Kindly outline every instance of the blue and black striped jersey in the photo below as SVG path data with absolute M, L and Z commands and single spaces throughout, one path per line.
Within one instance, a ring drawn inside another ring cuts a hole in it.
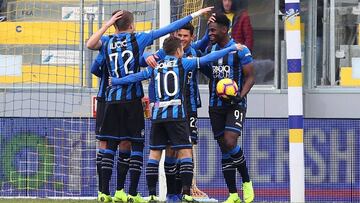
M 112 85 L 126 85 L 144 80 L 150 78 L 154 81 L 152 86 L 155 89 L 153 98 L 154 102 L 154 106 L 152 110 L 152 120 L 156 122 L 182 120 L 186 119 L 186 111 L 184 111 L 186 101 L 184 98 L 186 80 L 188 71 L 194 70 L 202 65 L 209 63 L 210 61 L 214 61 L 224 56 L 230 52 L 238 49 L 235 45 L 218 51 L 216 51 L 200 58 L 196 57 L 190 58 L 177 58 L 173 56 L 166 55 L 164 59 L 160 61 L 158 66 L 154 68 L 149 67 L 144 70 L 134 74 L 121 78 L 112 77 L 111 81 Z
M 242 87 L 243 80 L 242 69 L 244 65 L 251 63 L 253 59 L 249 49 L 245 45 L 243 49 L 235 52 L 231 52 L 214 62 L 209 63 L 212 71 L 209 83 L 209 108 L 223 107 L 229 104 L 224 103 L 216 94 L 216 85 L 218 81 L 224 78 L 229 78 L 234 80 L 237 84 L 239 88 L 239 92 L 241 91 Z M 207 53 L 222 49 L 216 44 L 208 48 Z M 232 38 L 227 45 L 226 44 L 224 48 L 234 45 L 235 42 Z M 246 98 L 239 104 L 246 108 Z
M 110 76 L 120 78 L 130 74 L 135 73 L 140 71 L 140 57 L 146 46 L 147 46 L 153 42 L 146 41 L 146 33 L 121 33 L 115 35 L 109 39 L 106 49 L 107 62 Z M 114 86 L 109 89 L 106 97 L 106 101 L 110 102 L 119 101 L 129 101 L 141 98 L 143 97 L 143 91 L 142 87 L 141 82 L 120 86 Z
M 199 58 L 194 58 L 190 59 L 182 58 L 179 59 L 173 56 L 165 56 L 164 60 L 160 61 L 158 66 L 154 68 L 149 67 L 139 73 L 130 75 L 121 79 L 117 80 L 116 84 L 128 84 L 132 82 L 137 82 L 149 78 L 153 81 L 154 95 L 153 99 L 154 101 L 154 106 L 152 109 L 152 120 L 155 122 L 174 121 L 181 120 L 185 120 L 186 116 L 184 96 L 184 92 L 187 73 L 188 71 L 193 70 L 199 66 Z
M 101 36 L 102 45 L 97 56 L 92 64 L 91 69 L 91 73 L 98 77 L 100 79 L 99 82 L 99 88 L 97 96 L 97 99 L 100 100 L 105 101 L 105 93 L 108 86 L 109 71 L 108 70 L 106 64 L 106 60 L 105 51 L 104 47 L 105 47 L 107 42 L 111 36 L 103 36 L 102 38 Z
M 109 71 L 109 75 L 112 77 L 121 78 L 131 74 L 139 72 L 141 65 L 146 66 L 146 64 L 140 64 L 140 58 L 143 54 L 145 48 L 153 43 L 154 40 L 178 29 L 193 19 L 190 15 L 162 28 L 145 33 L 146 32 L 138 33 L 121 33 L 113 35 L 109 40 L 106 49 L 105 48 Z M 117 102 L 137 100 L 143 97 L 143 90 L 141 82 L 137 82 L 137 83 L 120 86 L 112 86 L 107 92 L 106 101 L 111 102 Z
M 199 92 L 197 78 L 197 74 L 198 70 L 196 68 L 195 70 L 191 70 L 187 72 L 187 74 L 185 84 L 185 89 L 186 109 L 188 113 L 193 112 L 197 113 L 197 108 L 201 107 L 201 100 Z M 201 57 L 201 53 L 193 48 L 193 47 L 189 46 L 184 52 L 183 58 Z M 156 54 L 160 59 L 164 59 L 166 55 L 163 49 L 160 49 Z

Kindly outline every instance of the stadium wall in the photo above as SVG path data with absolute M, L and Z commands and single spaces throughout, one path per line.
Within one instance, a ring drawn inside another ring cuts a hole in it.
M 7 89 L 0 89 L 0 97 L 2 100 L 0 103 L 1 117 L 16 117 L 20 116 L 27 117 L 87 117 L 92 115 L 92 96 L 96 96 L 98 90 L 84 88 L 55 86 L 53 87 L 48 85 L 35 91 L 28 87 L 32 85 L 17 88 Z M 304 118 L 360 118 L 360 110 L 358 101 L 360 101 L 360 93 L 346 91 L 320 92 L 304 90 Z M 288 116 L 287 97 L 287 90 L 279 90 L 263 89 L 254 87 L 251 91 L 248 97 L 248 108 L 247 117 L 266 118 L 285 118 Z M 199 110 L 199 117 L 208 117 L 208 89 L 206 85 L 201 85 L 200 90 L 202 101 L 202 106 Z
M 83 118 L 0 118 L 0 154 L 2 158 L 0 166 L 0 196 L 66 197 L 95 197 L 97 193 L 97 183 L 95 171 L 95 145 L 93 132 L 95 123 L 95 119 Z M 305 119 L 304 128 L 305 163 L 305 195 L 306 201 L 315 201 L 332 202 L 337 201 L 356 202 L 360 201 L 360 151 L 358 147 L 360 143 L 360 121 L 345 119 Z M 250 173 L 254 183 L 257 201 L 290 201 L 289 189 L 288 146 L 288 120 L 280 118 L 250 118 L 245 121 L 245 131 L 240 144 L 245 152 Z M 204 118 L 198 121 L 200 136 L 199 141 L 197 171 L 196 175 L 197 185 L 211 197 L 220 200 L 224 200 L 228 194 L 219 165 L 221 154 L 213 138 L 209 119 Z M 139 186 L 140 193 L 147 195 L 144 173 Z M 150 126 L 150 122 L 146 121 L 146 136 L 148 136 Z M 111 188 L 115 188 L 114 176 Z

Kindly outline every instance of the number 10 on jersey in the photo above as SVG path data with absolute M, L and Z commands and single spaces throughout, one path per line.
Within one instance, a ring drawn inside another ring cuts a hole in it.
M 173 71 L 167 71 L 165 74 L 157 73 L 155 79 L 157 86 L 157 94 L 159 98 L 162 98 L 164 94 L 170 97 L 176 95 L 179 89 L 178 78 L 177 74 Z M 174 89 L 173 90 L 172 92 L 169 92 L 169 88 L 168 79 L 169 75 L 172 75 L 174 79 L 172 80 Z M 164 92 L 160 91 L 163 89 Z M 162 87 L 164 88 L 161 88 Z

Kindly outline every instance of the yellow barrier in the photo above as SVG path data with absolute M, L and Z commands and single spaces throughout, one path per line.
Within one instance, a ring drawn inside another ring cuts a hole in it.
M 348 86 L 348 87 L 352 86 L 352 87 L 356 86 L 360 86 L 360 79 L 356 79 L 352 78 L 352 68 L 350 67 L 341 67 L 340 72 L 340 86 Z
M 35 83 L 58 84 L 74 85 L 73 86 L 79 85 L 80 80 L 79 75 L 79 68 L 76 66 L 65 66 L 67 67 L 62 66 L 34 65 L 30 66 L 25 64 L 22 68 L 22 76 L 0 76 L 0 84 L 28 83 Z M 92 79 L 93 88 L 96 88 L 98 84 L 98 80 L 97 77 L 93 76 Z M 85 79 L 85 69 L 83 73 Z
M 79 44 L 80 38 L 79 34 L 80 26 L 79 22 L 1 22 L 0 31 L 0 43 L 5 45 L 10 44 L 39 44 L 43 45 L 46 44 L 71 45 L 75 45 Z M 135 25 L 137 31 L 144 31 L 152 29 L 152 24 L 149 20 L 144 22 L 137 22 Z M 89 24 L 85 23 L 84 28 L 84 39 L 88 39 L 88 25 Z M 114 33 L 114 28 L 112 27 L 109 31 L 109 33 Z M 94 26 L 94 33 L 97 29 L 97 26 Z M 97 25 L 97 22 L 94 22 L 94 25 Z

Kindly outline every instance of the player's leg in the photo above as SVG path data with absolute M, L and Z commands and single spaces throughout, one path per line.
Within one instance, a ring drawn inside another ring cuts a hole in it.
M 130 161 L 131 146 L 131 142 L 129 141 L 121 141 L 119 145 L 118 146 L 119 152 L 117 164 L 117 188 L 115 194 L 113 198 L 113 202 L 123 202 L 123 203 L 127 201 L 127 197 L 126 193 L 124 189 L 124 186 L 129 167 Z
M 104 153 L 104 151 L 106 148 L 106 142 L 105 140 L 101 140 L 99 136 L 100 134 L 100 129 L 104 118 L 106 102 L 101 99 L 97 98 L 96 115 L 95 131 L 96 137 L 98 140 L 98 147 L 96 157 L 96 164 L 98 179 L 98 197 L 101 195 L 102 187 L 101 165 L 102 158 Z
M 104 118 L 101 125 L 100 134 L 98 139 L 104 140 L 108 141 L 102 158 L 101 165 L 102 193 L 99 199 L 103 202 L 111 202 L 112 200 L 109 189 L 109 183 L 111 178 L 112 170 L 114 163 L 114 157 L 120 138 L 119 134 L 121 134 L 120 129 L 117 123 L 119 119 L 117 115 L 120 115 L 122 110 L 118 104 L 110 104 L 106 103 Z
M 161 157 L 162 151 L 162 150 L 166 148 L 166 146 L 168 143 L 168 138 L 166 132 L 164 128 L 163 123 L 152 123 L 151 128 L 149 143 L 150 152 L 149 157 L 146 168 L 146 176 L 147 184 L 149 192 L 150 199 L 149 202 L 155 202 L 157 201 L 156 194 L 156 186 L 158 181 L 159 171 L 159 161 Z
M 149 157 L 146 168 L 146 177 L 149 194 L 149 202 L 152 203 L 157 202 L 156 193 L 156 188 L 158 180 L 159 174 L 159 162 L 161 157 L 162 151 L 162 149 L 151 149 L 149 155 Z
M 100 197 L 102 189 L 102 182 L 101 165 L 102 160 L 106 147 L 106 141 L 101 141 L 100 139 L 98 146 L 98 148 L 96 156 L 96 166 L 98 178 L 98 197 Z
M 173 149 L 178 150 L 178 158 L 180 162 L 180 172 L 182 183 L 182 202 L 197 202 L 190 196 L 190 192 L 193 176 L 193 166 L 194 168 L 192 157 L 192 145 L 190 141 L 189 132 L 188 126 L 186 121 L 179 122 L 170 122 L 166 123 L 166 129 L 170 139 Z
M 226 120 L 226 111 L 222 110 L 214 109 L 210 109 L 209 114 L 212 127 L 212 130 L 215 138 L 221 150 L 222 154 L 222 161 L 221 159 L 222 167 L 222 172 L 229 192 L 229 196 L 225 202 L 228 203 L 239 203 L 242 201 L 241 200 L 238 195 L 237 191 L 236 182 L 236 168 L 233 166 L 231 157 L 230 156 L 226 147 L 225 148 L 224 132 Z
M 174 150 L 169 146 L 166 148 L 166 152 L 164 164 L 166 178 L 167 190 L 167 194 L 166 198 L 167 202 L 176 202 L 180 201 L 180 200 L 177 194 L 181 194 L 181 192 L 182 188 L 181 188 L 180 189 L 180 193 L 177 193 L 178 188 L 179 186 L 177 181 L 176 180 L 176 175 L 180 176 L 180 174 L 178 170 L 177 169 L 178 162 L 177 155 L 176 151 Z M 182 187 L 181 183 L 181 177 L 180 179 L 180 187 L 181 187 Z M 179 167 L 180 169 L 180 164 Z
M 129 140 L 131 140 L 131 150 L 129 170 L 130 178 L 128 201 L 138 203 L 146 202 L 140 195 L 137 190 L 143 164 L 144 135 L 145 122 L 144 117 L 143 109 L 142 105 L 141 100 L 135 100 L 137 101 L 125 103 L 125 108 L 126 112 L 122 119 L 125 124 L 125 128 L 129 137 Z
M 193 152 L 194 172 L 194 174 L 192 182 L 191 192 L 191 196 L 195 197 L 204 198 L 208 198 L 208 196 L 202 191 L 197 187 L 196 182 L 196 167 L 195 169 L 197 157 L 196 150 L 197 145 L 198 141 L 198 135 L 197 120 L 198 120 L 197 116 L 197 112 L 190 112 L 188 118 L 188 122 L 190 133 L 191 142 L 193 146 L 192 148 Z
M 111 178 L 114 162 L 114 156 L 117 148 L 118 142 L 113 140 L 108 140 L 106 148 L 104 152 L 101 164 L 102 184 L 102 193 L 100 196 L 100 201 L 103 202 L 112 202 L 112 199 L 110 195 L 109 184 Z
M 243 125 L 245 117 L 245 113 L 246 113 L 244 109 L 240 107 L 235 107 L 228 110 L 227 114 L 225 130 L 224 137 L 224 146 L 228 152 L 232 160 L 233 166 L 238 170 L 241 175 L 243 183 L 243 197 L 245 202 L 252 202 L 254 198 L 254 193 L 252 185 L 246 164 L 246 160 L 243 151 L 239 145 L 237 144 L 238 138 L 242 133 Z

